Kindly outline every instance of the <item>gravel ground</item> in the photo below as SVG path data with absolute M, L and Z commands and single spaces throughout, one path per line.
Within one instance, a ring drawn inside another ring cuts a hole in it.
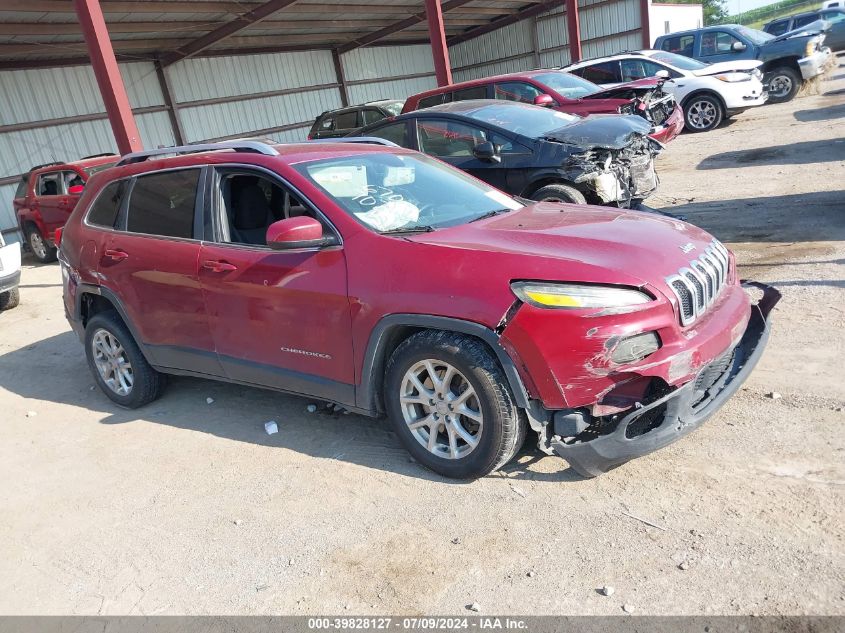
M 25 265 L 21 305 L 0 318 L 0 614 L 470 613 L 466 606 L 477 602 L 482 614 L 620 614 L 624 605 L 637 614 L 845 614 L 844 381 L 839 373 L 845 347 L 845 67 L 839 66 L 817 95 L 745 113 L 713 133 L 679 137 L 660 160 L 661 190 L 650 202 L 703 226 L 737 250 L 743 275 L 776 284 L 783 292 L 768 351 L 744 388 L 704 427 L 679 443 L 592 480 L 579 479 L 562 460 L 527 451 L 503 472 L 472 483 L 449 482 L 412 463 L 384 422 L 330 412 L 306 413 L 307 400 L 196 379 L 174 379 L 163 399 L 135 413 L 115 408 L 93 385 L 81 347 L 63 319 L 59 267 Z M 280 433 L 266 436 L 264 422 L 276 419 Z

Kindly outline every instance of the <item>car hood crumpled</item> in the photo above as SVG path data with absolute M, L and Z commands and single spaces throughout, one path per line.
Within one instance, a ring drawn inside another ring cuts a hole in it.
M 513 212 L 509 212 L 487 219 L 414 236 L 410 240 L 422 244 L 476 251 L 496 257 L 496 266 L 487 270 L 506 269 L 510 278 L 524 278 L 579 281 L 604 281 L 603 277 L 620 284 L 651 283 L 662 287 L 664 278 L 687 266 L 711 244 L 713 237 L 701 229 L 681 221 L 651 213 L 627 211 L 616 209 L 555 203 L 535 203 Z
M 634 115 L 593 115 L 547 134 L 543 137 L 549 140 L 574 145 L 585 148 L 623 149 L 639 136 L 647 136 L 651 130 L 651 126 L 644 118 Z

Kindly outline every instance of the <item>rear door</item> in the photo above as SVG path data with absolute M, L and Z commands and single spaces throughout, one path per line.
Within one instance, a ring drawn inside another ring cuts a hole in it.
M 202 166 L 148 173 L 131 180 L 127 203 L 123 203 L 115 230 L 110 234 L 100 255 L 99 270 L 102 285 L 117 296 L 140 342 L 145 345 L 153 365 L 218 376 L 224 374 L 217 360 L 197 271 L 203 223 L 202 207 L 204 203 L 201 184 L 205 177 Z
M 199 275 L 215 345 L 223 368 L 230 379 L 347 403 L 354 402 L 354 375 L 352 353 L 351 314 L 347 291 L 347 272 L 345 256 L 339 234 L 305 198 L 276 175 L 263 170 L 234 166 L 215 168 L 211 182 L 210 227 L 207 240 L 201 246 Z M 306 215 L 323 223 L 325 234 L 335 234 L 338 245 L 276 252 L 266 245 L 265 236 L 268 225 L 279 219 Z
M 52 241 L 55 230 L 63 226 L 67 218 L 67 211 L 68 199 L 65 188 L 63 171 L 51 171 L 39 174 L 37 178 L 33 208 L 39 211 L 43 224 L 44 238 Z

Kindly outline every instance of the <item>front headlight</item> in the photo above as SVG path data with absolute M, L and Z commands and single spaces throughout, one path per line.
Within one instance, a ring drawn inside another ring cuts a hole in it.
M 512 283 L 511 287 L 515 295 L 522 301 L 536 307 L 562 309 L 599 308 L 619 308 L 643 304 L 653 301 L 652 297 L 638 290 L 622 287 L 522 281 Z
M 732 83 L 737 82 L 750 81 L 751 75 L 747 73 L 732 72 L 733 73 L 718 74 L 714 77 L 722 81 Z
M 815 41 L 811 40 L 806 43 L 805 52 L 805 57 L 808 57 L 813 55 L 815 51 L 815 45 L 816 47 Z

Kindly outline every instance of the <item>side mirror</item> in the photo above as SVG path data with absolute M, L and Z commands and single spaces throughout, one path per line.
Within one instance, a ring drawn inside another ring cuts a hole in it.
M 305 216 L 301 216 L 276 221 L 267 228 L 266 241 L 268 246 L 275 250 L 284 250 L 319 247 L 331 244 L 334 240 L 330 237 L 324 237 L 322 224 L 313 218 Z
M 670 78 L 670 74 L 668 70 L 662 69 L 664 70 L 660 70 L 655 73 L 655 77 L 663 79 L 668 79 Z
M 81 194 L 84 190 L 84 185 L 73 185 L 68 188 L 68 193 L 72 195 Z
M 736 41 L 738 42 L 734 42 L 731 46 L 731 50 L 734 52 L 742 52 L 746 50 L 747 48 L 746 44 L 742 42 Z
M 557 104 L 551 96 L 547 94 L 541 94 L 534 97 L 533 104 L 538 106 L 545 107 L 553 107 L 557 105 Z
M 489 141 L 483 141 L 474 146 L 473 151 L 473 155 L 479 160 L 487 162 L 501 162 L 501 158 L 498 153 L 493 143 Z

